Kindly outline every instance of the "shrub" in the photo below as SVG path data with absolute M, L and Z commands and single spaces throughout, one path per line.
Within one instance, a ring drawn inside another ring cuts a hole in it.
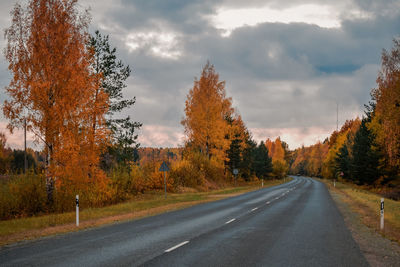
M 47 207 L 46 206 L 47 197 L 45 187 L 45 179 L 43 175 L 38 175 L 31 173 L 27 174 L 14 176 L 7 181 L 1 183 L 0 206 L 0 219 L 6 219 L 24 216 L 31 216 L 46 211 Z

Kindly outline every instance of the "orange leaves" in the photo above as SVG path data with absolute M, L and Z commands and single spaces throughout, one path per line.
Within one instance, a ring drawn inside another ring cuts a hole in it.
M 284 161 L 285 155 L 285 151 L 282 145 L 282 143 L 280 139 L 280 137 L 279 137 L 274 141 L 272 141 L 269 139 L 266 140 L 265 145 L 267 147 L 269 155 L 272 159 L 274 161 L 279 160 Z
M 106 178 L 97 167 L 102 147 L 107 140 L 108 132 L 105 126 L 104 116 L 107 111 L 108 96 L 99 87 L 99 75 L 93 74 L 91 69 L 92 55 L 86 48 L 88 37 L 87 30 L 89 18 L 87 13 L 79 14 L 76 0 L 31 0 L 26 8 L 17 5 L 12 13 L 13 17 L 12 24 L 7 30 L 5 35 L 8 42 L 5 52 L 13 78 L 6 90 L 11 99 L 5 102 L 3 110 L 5 116 L 10 120 L 9 128 L 20 127 L 23 119 L 27 119 L 28 129 L 35 133 L 37 139 L 45 142 L 45 149 L 48 155 L 47 164 L 47 175 L 52 179 L 56 178 L 58 186 L 71 182 L 77 184 L 94 183 Z M 94 120 L 97 126 L 92 129 Z
M 225 117 L 230 117 L 233 112 L 231 105 L 231 99 L 226 97 L 224 81 L 219 81 L 219 76 L 215 71 L 214 66 L 208 63 L 203 69 L 199 80 L 195 80 L 193 88 L 189 92 L 186 103 L 185 110 L 185 117 L 182 123 L 185 128 L 185 132 L 187 136 L 187 142 L 192 146 L 201 150 L 201 152 L 210 157 L 215 157 L 222 162 L 225 160 L 225 152 L 229 147 L 229 141 L 225 137 L 228 132 L 228 126 Z
M 383 147 L 390 166 L 396 168 L 400 165 L 400 70 L 399 66 L 400 62 L 400 39 L 395 39 L 393 49 L 389 52 L 384 50 L 382 57 L 382 64 L 381 71 L 377 79 L 378 87 L 372 93 L 374 100 L 376 100 L 376 106 L 375 115 L 369 127 L 376 135 L 379 145 Z

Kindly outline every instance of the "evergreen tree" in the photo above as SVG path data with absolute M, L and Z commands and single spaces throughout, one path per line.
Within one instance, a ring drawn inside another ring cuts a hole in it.
M 263 179 L 267 178 L 269 175 L 273 170 L 272 165 L 272 160 L 270 156 L 269 158 L 268 151 L 263 141 L 261 141 L 259 145 L 257 147 L 255 151 L 254 164 L 254 169 L 255 173 L 258 178 Z
M 24 171 L 24 164 L 25 152 L 22 150 L 16 150 L 14 149 L 12 154 L 11 163 L 11 169 L 12 173 L 16 174 L 25 172 Z M 31 169 L 35 170 L 37 165 L 37 164 L 34 158 L 31 153 L 27 153 L 27 156 L 28 170 Z
M 349 152 L 348 145 L 349 144 L 345 143 L 340 148 L 335 158 L 336 167 L 336 171 L 337 175 L 341 175 L 343 178 L 351 180 L 351 162 Z M 340 174 L 342 173 L 343 175 Z
M 366 125 L 368 123 L 368 119 L 364 118 L 359 129 L 356 133 L 354 140 L 352 165 L 353 173 L 354 178 L 361 184 L 371 184 L 380 177 L 379 162 L 380 154 L 378 150 L 374 149 L 375 146 L 374 141 L 374 137 L 372 133 Z
M 241 145 L 240 147 L 241 140 L 237 137 L 239 136 L 235 136 L 233 140 L 231 142 L 230 147 L 227 152 L 228 160 L 229 158 L 228 167 L 232 174 L 233 170 L 233 169 L 237 169 L 240 167 L 242 159 L 241 156 L 242 151 L 241 150 Z
M 109 105 L 107 115 L 106 123 L 112 134 L 112 146 L 108 147 L 107 155 L 103 155 L 103 167 L 107 167 L 104 163 L 111 157 L 119 163 L 125 163 L 128 161 L 134 161 L 138 160 L 137 148 L 139 147 L 137 140 L 138 136 L 136 132 L 143 124 L 139 122 L 135 122 L 128 116 L 124 118 L 116 118 L 113 116 L 124 110 L 133 106 L 135 102 L 135 97 L 131 99 L 124 99 L 122 91 L 126 86 L 126 79 L 130 76 L 131 70 L 129 66 L 125 66 L 122 61 L 117 59 L 116 52 L 116 48 L 110 48 L 109 36 L 102 36 L 97 30 L 94 36 L 90 36 L 89 46 L 93 51 L 94 55 L 93 68 L 96 73 L 102 75 L 101 82 L 101 86 L 109 97 Z
M 243 152 L 243 155 L 240 167 L 241 176 L 247 181 L 249 181 L 251 177 L 251 176 L 255 174 L 254 168 L 256 149 L 257 151 L 257 145 L 253 140 L 249 138 L 246 142 L 246 147 Z

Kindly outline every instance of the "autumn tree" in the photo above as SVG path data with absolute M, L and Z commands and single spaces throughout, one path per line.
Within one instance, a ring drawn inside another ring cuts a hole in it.
M 328 179 L 333 179 L 338 176 L 340 172 L 337 167 L 337 163 L 336 159 L 340 149 L 344 146 L 347 141 L 350 145 L 353 142 L 354 136 L 358 130 L 361 123 L 360 119 L 358 118 L 352 120 L 347 120 L 341 128 L 339 132 L 333 132 L 329 140 L 329 149 L 323 163 L 323 168 L 322 173 L 323 177 L 330 178 Z M 347 152 L 351 153 L 349 145 L 347 147 Z
M 12 131 L 16 128 L 22 127 L 25 118 L 28 130 L 34 133 L 37 141 L 42 140 L 47 155 L 46 162 L 46 174 L 48 201 L 52 201 L 53 197 L 54 183 L 60 188 L 68 189 L 71 184 L 87 188 L 89 183 L 96 185 L 104 185 L 104 176 L 98 168 L 99 155 L 107 139 L 108 131 L 105 125 L 104 117 L 108 107 L 108 95 L 98 90 L 100 83 L 99 76 L 92 72 L 93 55 L 87 48 L 88 36 L 87 32 L 89 19 L 88 12 L 81 13 L 78 9 L 77 0 L 30 0 L 25 8 L 17 3 L 12 12 L 12 23 L 5 33 L 7 44 L 5 55 L 9 63 L 9 69 L 13 75 L 10 84 L 5 88 L 10 99 L 4 102 L 3 113 L 9 120 L 8 128 Z M 93 120 L 94 116 L 96 121 L 96 131 L 93 131 Z
M 231 99 L 226 97 L 225 86 L 225 82 L 219 80 L 219 76 L 216 72 L 213 65 L 207 63 L 202 70 L 200 79 L 195 79 L 193 88 L 189 92 L 186 102 L 185 109 L 185 117 L 182 121 L 187 139 L 187 143 L 193 147 L 198 149 L 209 158 L 214 157 L 223 163 L 226 159 L 226 151 L 229 149 L 230 141 L 225 138 L 229 128 L 225 118 L 230 116 L 233 111 L 231 107 Z
M 305 175 L 305 167 L 308 159 L 306 153 L 306 148 L 303 146 L 294 151 L 293 155 L 294 159 L 292 164 L 290 166 L 290 171 L 292 174 L 296 174 Z
M 269 139 L 266 140 L 265 144 L 271 156 L 274 169 L 274 175 L 279 178 L 283 178 L 286 174 L 289 169 L 288 163 L 286 162 L 285 157 L 285 149 L 280 138 L 281 137 L 277 137 L 274 142 Z
M 319 177 L 323 176 L 322 175 L 323 162 L 327 154 L 328 150 L 328 144 L 319 142 L 318 143 L 309 147 L 308 155 L 308 159 L 306 167 L 307 174 L 311 176 Z
M 3 132 L 0 132 L 0 174 L 5 174 L 9 171 L 10 167 L 10 162 L 11 160 L 7 152 L 6 147 L 7 138 Z
M 372 91 L 373 100 L 376 101 L 375 113 L 369 127 L 376 136 L 376 140 L 383 148 L 386 156 L 388 160 L 388 164 L 399 172 L 400 160 L 400 39 L 394 39 L 394 46 L 390 52 L 384 50 L 382 54 L 382 67 L 377 79 L 378 87 Z
M 106 115 L 106 123 L 111 132 L 111 146 L 109 146 L 107 154 L 103 156 L 103 163 L 107 157 L 112 156 L 118 162 L 127 163 L 127 161 L 135 161 L 138 159 L 137 152 L 138 145 L 137 140 L 137 131 L 143 124 L 133 121 L 130 116 L 121 118 L 116 116 L 123 111 L 133 106 L 136 100 L 135 97 L 128 99 L 124 99 L 122 90 L 127 87 L 126 82 L 132 72 L 128 64 L 126 67 L 123 62 L 117 58 L 117 53 L 116 48 L 110 47 L 109 35 L 103 36 L 97 30 L 94 35 L 90 37 L 88 47 L 92 50 L 94 58 L 92 62 L 92 66 L 96 74 L 100 75 L 100 86 L 96 92 L 95 97 L 97 97 L 99 92 L 103 91 L 107 94 L 109 99 L 108 104 L 108 111 Z M 96 128 L 97 123 L 94 117 L 93 122 L 93 128 Z

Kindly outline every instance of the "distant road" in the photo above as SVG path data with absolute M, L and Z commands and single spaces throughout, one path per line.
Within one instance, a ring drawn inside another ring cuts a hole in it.
M 345 225 L 343 219 L 330 196 L 324 184 L 312 179 L 303 177 L 295 177 L 291 182 L 277 186 L 263 189 L 219 201 L 204 204 L 139 220 L 43 239 L 32 242 L 21 243 L 0 249 L 0 266 L 22 266 L 26 265 L 43 266 L 215 266 L 369 266 Z

